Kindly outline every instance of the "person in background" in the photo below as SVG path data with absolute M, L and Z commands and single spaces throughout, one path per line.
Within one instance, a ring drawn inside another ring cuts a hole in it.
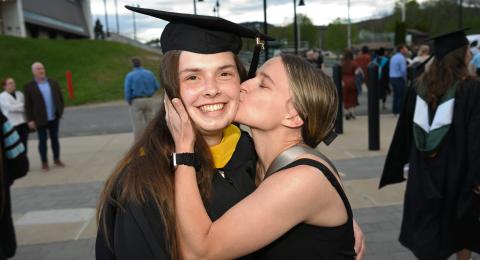
M 379 187 L 407 180 L 402 223 L 399 240 L 421 260 L 447 260 L 454 252 L 459 260 L 470 260 L 470 250 L 480 252 L 480 134 L 480 80 L 469 76 L 467 69 L 471 57 L 464 29 L 446 34 L 434 37 L 434 59 L 429 69 L 422 74 L 407 91 L 405 103 L 399 118 L 387 156 Z M 408 164 L 408 175 L 404 176 L 404 166 Z
M 343 103 L 345 110 L 345 116 L 346 120 L 355 119 L 354 109 L 358 104 L 358 100 L 356 91 L 355 80 L 355 73 L 358 67 L 357 63 L 353 59 L 353 52 L 348 49 L 344 52 L 341 64 L 342 68 L 343 97 Z
M 471 62 L 470 63 L 471 66 L 474 73 L 471 74 L 476 74 L 479 78 L 480 76 L 480 46 L 478 46 L 478 50 L 479 50 L 473 57 Z
M 25 149 L 16 131 L 5 116 L 0 113 L 0 154 L 1 152 L 0 161 L 0 260 L 4 260 L 13 257 L 16 251 L 17 245 L 14 226 L 13 224 L 11 200 L 10 193 L 10 188 L 15 179 L 25 175 L 28 171 L 29 165 Z
M 394 115 L 398 115 L 402 108 L 403 99 L 407 82 L 407 65 L 406 56 L 408 53 L 408 49 L 405 44 L 401 44 L 397 46 L 397 51 L 390 60 L 389 77 L 390 83 L 393 89 L 393 102 L 392 111 Z
M 382 110 L 386 110 L 386 101 L 387 97 L 391 92 L 389 81 L 389 59 L 386 55 L 386 51 L 383 47 L 376 51 L 377 55 L 377 56 L 374 60 L 378 67 L 378 78 L 380 93 L 380 98 L 382 102 Z
M 14 79 L 10 77 L 8 77 L 2 81 L 2 86 L 4 90 L 0 95 L 0 107 L 2 112 L 13 126 L 19 135 L 22 142 L 26 150 L 27 149 L 27 145 L 29 130 L 25 117 L 25 101 L 24 96 L 22 92 L 16 90 L 16 85 Z
M 135 140 L 137 140 L 143 132 L 145 128 L 153 118 L 157 110 L 158 105 L 154 101 L 152 97 L 159 88 L 159 84 L 153 73 L 149 70 L 146 69 L 141 66 L 141 60 L 137 57 L 131 59 L 133 70 L 126 75 L 124 86 L 125 99 L 130 107 L 130 112 Z
M 57 81 L 47 77 L 43 64 L 39 62 L 32 63 L 32 72 L 35 79 L 24 86 L 25 104 L 25 110 L 29 128 L 37 131 L 38 137 L 38 147 L 42 163 L 42 171 L 49 171 L 49 165 L 47 155 L 47 132 L 50 137 L 54 160 L 54 165 L 60 167 L 65 167 L 65 165 L 60 159 L 60 144 L 58 135 L 60 120 L 63 114 L 64 108 L 64 101 L 60 86 Z
M 430 54 L 430 47 L 427 45 L 421 45 L 419 49 L 416 57 L 412 60 L 412 64 L 409 65 L 412 65 L 416 63 L 422 63 L 429 58 Z
M 356 83 L 357 96 L 361 94 L 362 90 L 362 85 L 367 82 L 368 82 L 368 66 L 372 59 L 368 46 L 363 46 L 361 52 L 355 59 L 356 64 L 358 65 L 360 70 L 356 75 L 355 83 Z

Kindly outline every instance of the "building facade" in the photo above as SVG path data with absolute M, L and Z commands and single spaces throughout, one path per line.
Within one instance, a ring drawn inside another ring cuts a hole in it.
M 22 37 L 61 39 L 82 38 L 93 38 L 93 28 L 90 7 L 90 0 L 0 0 L 0 35 L 6 35 Z

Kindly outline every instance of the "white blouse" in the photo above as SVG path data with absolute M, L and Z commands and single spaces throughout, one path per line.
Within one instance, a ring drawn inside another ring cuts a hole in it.
M 15 91 L 16 99 L 10 94 L 6 91 L 0 92 L 0 107 L 2 112 L 7 118 L 13 126 L 17 126 L 21 124 L 26 122 L 25 115 L 24 100 L 24 96 L 22 92 L 18 91 Z

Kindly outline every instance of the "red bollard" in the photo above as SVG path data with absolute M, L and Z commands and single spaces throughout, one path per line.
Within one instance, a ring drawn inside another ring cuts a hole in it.
M 72 75 L 71 71 L 67 70 L 69 71 L 66 71 L 67 86 L 68 88 L 69 94 L 69 98 L 73 100 L 75 97 L 74 98 L 74 93 L 72 81 Z

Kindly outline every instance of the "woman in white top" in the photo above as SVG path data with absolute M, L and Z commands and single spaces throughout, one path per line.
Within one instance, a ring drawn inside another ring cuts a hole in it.
M 14 127 L 20 136 L 20 138 L 26 150 L 29 131 L 26 121 L 25 117 L 24 106 L 24 96 L 22 92 L 16 90 L 16 85 L 14 79 L 10 77 L 8 77 L 2 81 L 2 86 L 4 91 L 0 93 L 0 107 L 3 114 L 7 117 L 9 121 Z

